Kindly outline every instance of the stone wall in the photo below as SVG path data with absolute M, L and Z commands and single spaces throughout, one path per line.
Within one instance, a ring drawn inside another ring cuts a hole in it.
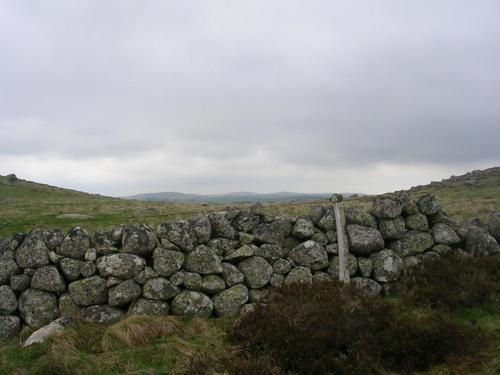
M 190 220 L 179 220 L 163 223 L 155 230 L 145 225 L 128 225 L 97 232 L 91 237 L 82 227 L 76 227 L 65 235 L 60 230 L 34 230 L 27 234 L 18 234 L 0 241 L 0 338 L 15 335 L 25 326 L 37 328 L 61 316 L 80 314 L 83 319 L 106 324 L 120 319 L 126 314 L 169 314 L 207 317 L 214 316 L 235 316 L 255 303 L 265 302 L 270 288 L 298 282 L 312 284 L 325 280 L 337 279 L 339 271 L 335 216 L 331 207 L 316 206 L 307 217 L 270 217 L 263 214 L 259 205 L 247 211 L 230 211 L 198 216 Z M 492 215 L 490 227 L 476 221 L 460 227 L 444 214 L 434 196 L 425 196 L 416 202 L 408 194 L 400 193 L 375 201 L 370 212 L 355 208 L 345 209 L 350 252 L 348 267 L 354 284 L 375 295 L 388 290 L 401 276 L 405 268 L 418 263 L 425 258 L 432 258 L 452 252 L 466 256 L 499 254 L 500 214 Z

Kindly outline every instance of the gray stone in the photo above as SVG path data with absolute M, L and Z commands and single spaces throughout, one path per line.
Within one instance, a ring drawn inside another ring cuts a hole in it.
M 13 313 L 17 308 L 17 298 L 14 292 L 10 287 L 6 285 L 2 285 L 0 288 L 0 315 L 9 315 Z
M 335 244 L 330 244 L 325 247 L 326 252 L 329 254 L 333 255 L 337 255 L 338 253 L 338 244 L 334 243 Z
M 325 246 L 329 244 L 329 240 L 326 234 L 325 234 L 321 232 L 316 232 L 310 239 L 318 243 L 323 246 Z
M 49 250 L 56 250 L 58 246 L 62 243 L 64 239 L 64 235 L 61 230 L 57 229 L 52 229 L 54 230 L 44 230 L 42 233 L 42 238 L 46 245 Z
M 121 226 L 111 230 L 103 231 L 96 231 L 94 234 L 93 241 L 96 251 L 99 256 L 112 254 L 118 252 L 119 247 L 121 247 L 122 230 Z
M 172 243 L 178 247 L 182 250 L 186 252 L 192 251 L 196 245 L 196 241 L 195 234 L 191 232 L 189 222 L 185 220 L 178 220 L 160 224 L 158 228 L 158 234 L 161 239 L 165 239 Z
M 371 259 L 373 262 L 373 276 L 376 281 L 381 282 L 388 282 L 397 281 L 401 275 L 404 266 L 403 261 L 394 251 L 390 250 L 383 250 L 379 252 L 371 255 Z
M 229 221 L 226 216 L 220 213 L 213 213 L 209 215 L 209 216 L 212 227 L 212 232 L 215 237 L 220 237 L 234 240 L 238 239 L 238 233 L 235 228 L 232 227 Z
M 10 285 L 12 290 L 19 293 L 29 288 L 31 282 L 31 278 L 27 275 L 22 274 L 18 275 L 12 275 L 10 278 Z
M 278 259 L 283 257 L 284 256 L 284 252 L 282 247 L 278 245 L 267 244 L 263 244 L 258 248 L 255 249 L 255 255 L 261 257 L 265 259 L 269 262 L 272 263 L 276 261 Z
M 224 258 L 224 261 L 228 262 L 232 262 L 234 263 L 250 257 L 254 255 L 254 250 L 252 246 L 250 245 L 244 245 L 239 248 Z
M 200 245 L 194 250 L 186 255 L 185 263 L 184 264 L 184 268 L 189 271 L 199 273 L 203 275 L 208 274 L 213 274 L 222 273 L 222 268 L 220 260 L 216 253 L 210 248 L 204 245 Z
M 314 234 L 314 225 L 312 221 L 306 218 L 298 218 L 293 228 L 292 232 L 293 236 L 302 240 L 311 238 Z
M 428 225 L 428 220 L 426 216 L 417 212 L 417 213 L 414 214 L 407 217 L 406 217 L 405 221 L 405 225 L 408 230 L 424 231 L 428 230 L 429 226 Z
M 365 256 L 377 251 L 384 249 L 384 241 L 379 231 L 373 228 L 356 225 L 347 225 L 347 232 L 350 246 L 349 249 L 352 253 L 356 255 Z
M 97 259 L 97 267 L 100 273 L 103 277 L 112 276 L 125 279 L 134 277 L 140 273 L 145 267 L 145 260 L 138 255 L 126 253 L 120 253 L 118 254 L 114 254 L 101 257 Z
M 433 238 L 430 234 L 426 232 L 413 231 L 409 231 L 404 234 L 402 238 L 389 244 L 388 247 L 396 252 L 401 256 L 405 256 L 414 255 L 425 252 L 427 250 L 431 249 L 434 244 Z
M 304 284 L 312 285 L 312 274 L 310 269 L 305 267 L 296 267 L 291 270 L 285 278 L 284 283 L 284 285 L 289 285 L 297 283 Z
M 293 263 L 291 260 L 281 258 L 275 261 L 272 266 L 275 273 L 282 274 L 284 275 L 288 273 L 292 269 Z
M 330 258 L 329 266 L 327 272 L 334 278 L 338 281 L 339 275 L 339 258 L 338 256 L 334 256 Z M 349 253 L 347 260 L 347 268 L 351 277 L 355 275 L 358 269 L 358 263 L 357 259 L 354 255 L 350 254 Z
M 26 276 L 32 277 L 34 274 L 36 270 L 37 269 L 31 268 L 26 268 L 23 270 L 23 274 L 28 275 Z
M 316 285 L 327 282 L 331 282 L 334 281 L 334 278 L 326 272 L 318 271 L 313 274 L 313 278 L 312 280 L 314 285 Z
M 59 262 L 61 270 L 66 278 L 70 281 L 72 281 L 76 280 L 80 278 L 81 270 L 83 266 L 84 262 L 83 261 L 70 258 L 64 258 Z
M 253 303 L 263 303 L 268 302 L 270 294 L 270 290 L 267 288 L 263 288 L 265 289 L 250 289 L 249 292 L 249 301 Z
M 433 246 L 432 251 L 439 254 L 440 255 L 447 255 L 452 253 L 453 252 L 452 248 L 448 245 L 440 244 Z
M 252 231 L 252 235 L 254 235 L 256 241 L 259 243 L 282 244 L 285 236 L 283 227 L 281 223 L 275 221 L 270 223 L 262 223 L 255 226 Z
M 107 302 L 107 297 L 106 280 L 101 277 L 97 276 L 92 276 L 92 277 L 72 282 L 68 285 L 68 290 L 72 298 L 75 303 L 81 306 L 87 306 L 99 304 L 103 304 Z
M 369 278 L 358 277 L 354 277 L 356 278 L 351 279 L 351 283 L 357 288 L 361 290 L 364 294 L 370 297 L 375 297 L 380 295 L 383 289 L 382 286 L 375 281 Z
M 383 218 L 387 219 L 394 218 L 402 214 L 402 205 L 399 201 L 389 198 L 377 198 L 373 203 L 372 212 L 375 217 L 379 218 Z
M 70 294 L 68 293 L 64 293 L 59 297 L 59 301 L 58 304 L 59 308 L 60 316 L 77 316 L 80 310 L 80 308 L 73 300 Z
M 194 235 L 198 244 L 206 244 L 210 239 L 212 235 L 212 228 L 210 218 L 206 215 L 200 215 L 191 220 L 190 225 L 191 227 L 191 231 Z
M 58 254 L 54 251 L 53 252 L 52 250 L 48 252 L 49 259 L 51 263 L 56 264 L 60 263 L 61 260 L 65 258 L 63 256 Z
M 95 248 L 91 248 L 87 250 L 85 254 L 85 260 L 91 262 L 95 262 L 97 258 L 97 252 Z
M 119 278 L 113 276 L 109 276 L 107 279 L 106 286 L 108 288 L 110 288 L 121 283 L 123 280 Z
M 154 278 L 160 276 L 158 272 L 156 272 L 153 268 L 146 266 L 143 271 L 139 272 L 134 278 L 134 281 L 142 285 L 149 279 Z
M 420 212 L 425 215 L 429 216 L 437 214 L 440 210 L 440 206 L 438 201 L 436 197 L 433 195 L 428 194 L 423 196 L 417 201 L 417 205 Z
M 200 274 L 196 273 L 188 272 L 184 272 L 184 285 L 187 289 L 195 291 L 200 291 L 202 287 L 202 277 Z
M 323 216 L 316 224 L 322 231 L 336 230 L 336 225 L 335 214 L 333 208 L 326 208 Z
M 346 208 L 345 212 L 346 220 L 347 224 L 351 224 L 358 225 L 377 229 L 377 222 L 374 216 L 367 211 L 357 207 Z
M 111 307 L 108 305 L 96 305 L 94 306 L 90 306 L 83 309 L 82 317 L 84 321 L 92 323 L 103 324 L 110 324 L 115 323 L 123 319 L 126 315 L 122 311 L 116 308 Z
M 246 259 L 239 263 L 237 267 L 242 273 L 244 275 L 247 286 L 254 289 L 261 288 L 269 283 L 271 277 L 273 272 L 273 268 L 264 258 L 255 256 L 250 258 Z
M 153 267 L 156 272 L 160 275 L 164 277 L 169 277 L 181 269 L 185 258 L 183 253 L 181 252 L 163 249 L 164 248 L 156 248 L 153 253 Z
M 271 275 L 270 285 L 275 288 L 281 288 L 284 282 L 285 276 L 281 274 L 273 273 L 272 277 Z
M 379 230 L 384 240 L 393 240 L 401 238 L 405 231 L 405 221 L 401 216 L 391 219 L 378 219 L 379 226 Z
M 368 258 L 359 257 L 357 258 L 358 262 L 358 265 L 361 276 L 366 278 L 370 277 L 373 269 L 373 264 L 372 260 Z
M 239 241 L 222 238 L 215 238 L 208 241 L 208 247 L 214 250 L 216 254 L 222 257 L 232 254 L 240 245 Z
M 500 252 L 500 247 L 496 240 L 484 229 L 476 226 L 471 226 L 468 231 L 466 237 L 465 251 L 469 253 L 474 256 L 484 256 L 496 254 Z
M 26 236 L 24 240 L 16 251 L 15 258 L 18 265 L 22 268 L 35 268 L 42 267 L 49 264 L 48 249 L 43 239 L 43 232 L 39 230 L 34 230 Z
M 167 300 L 174 297 L 180 292 L 179 288 L 173 285 L 169 280 L 159 277 L 147 280 L 143 287 L 143 295 L 145 298 L 157 300 Z
M 113 307 L 117 307 L 128 304 L 134 300 L 140 297 L 142 293 L 142 288 L 133 279 L 129 279 L 113 287 L 108 290 L 108 301 L 109 305 Z
M 252 244 L 254 240 L 254 236 L 249 233 L 243 232 L 239 232 L 240 243 L 243 244 Z
M 59 315 L 57 300 L 56 296 L 52 293 L 33 289 L 28 289 L 20 295 L 18 308 L 22 319 L 24 320 L 25 324 L 32 328 L 37 328 L 46 324 L 56 319 Z
M 500 211 L 498 211 L 490 214 L 489 218 L 488 229 L 491 235 L 500 243 Z
M 66 285 L 63 278 L 59 273 L 58 269 L 54 266 L 46 266 L 36 270 L 31 280 L 31 288 L 52 292 L 62 292 L 66 290 Z
M 6 338 L 17 336 L 21 330 L 21 319 L 17 316 L 0 316 L 0 340 Z
M 244 276 L 237 267 L 229 263 L 222 263 L 222 265 L 223 271 L 222 276 L 225 282 L 228 287 L 232 287 L 233 285 L 243 283 L 244 281 Z
M 321 205 L 317 205 L 313 207 L 312 206 L 311 212 L 310 210 L 309 216 L 313 222 L 313 223 L 317 225 L 318 223 L 324 215 L 326 210 L 326 207 Z
M 202 277 L 202 284 L 201 291 L 209 295 L 218 293 L 222 291 L 226 288 L 226 284 L 222 278 L 216 275 L 207 275 Z
M 245 232 L 250 232 L 260 221 L 260 217 L 257 215 L 251 212 L 247 211 L 242 211 L 233 221 L 233 225 L 238 231 Z
M 328 259 L 328 255 L 324 247 L 317 243 L 311 240 L 308 240 L 290 251 L 289 256 L 297 265 L 307 267 L 313 270 L 319 270 L 328 267 L 329 263 Z
M 97 273 L 97 268 L 95 262 L 85 261 L 80 270 L 81 275 L 85 278 L 91 277 Z
M 5 260 L 0 260 L 0 285 L 5 285 L 9 283 L 12 276 L 19 274 L 21 270 L 15 261 L 11 259 L 3 259 Z
M 58 247 L 56 252 L 61 255 L 67 257 L 80 260 L 84 260 L 87 249 L 90 248 L 90 239 L 89 235 L 86 230 L 85 230 L 79 226 L 77 226 L 70 231 L 63 240 L 62 244 Z
M 121 252 L 130 253 L 140 255 L 149 255 L 155 248 L 157 244 L 156 236 L 154 232 L 151 228 L 146 225 L 142 224 L 134 224 L 136 225 L 124 226 L 122 233 L 122 247 Z
M 183 271 L 179 271 L 170 276 L 169 280 L 174 286 L 179 287 L 183 285 L 184 284 L 185 274 Z
M 249 299 L 249 295 L 248 288 L 241 284 L 237 284 L 226 290 L 216 295 L 213 300 L 213 304 L 215 311 L 216 315 L 220 317 L 234 317 L 238 316 L 241 308 Z
M 326 234 L 328 241 L 329 244 L 333 244 L 337 243 L 338 239 L 337 232 L 332 230 L 330 230 L 326 232 Z
M 439 244 L 452 245 L 459 243 L 460 239 L 456 232 L 452 228 L 446 224 L 442 223 L 436 223 L 432 228 L 432 235 L 435 243 Z
M 152 300 L 142 298 L 137 301 L 131 308 L 129 314 L 132 315 L 154 315 L 159 316 L 164 315 L 168 315 L 169 309 L 168 303 L 164 301 Z
M 213 311 L 213 302 L 208 296 L 201 292 L 182 290 L 174 299 L 171 304 L 172 314 L 179 316 L 187 316 L 196 317 L 207 318 L 211 316 Z

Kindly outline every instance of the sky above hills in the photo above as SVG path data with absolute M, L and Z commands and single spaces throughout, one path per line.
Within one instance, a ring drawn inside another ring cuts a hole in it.
M 108 195 L 123 195 L 159 191 L 218 193 L 237 191 L 357 192 L 376 193 L 400 189 L 500 163 L 500 1 L 424 0 L 344 1 L 228 1 L 22 1 L 4 0 L 0 4 L 0 174 L 16 173 L 21 178 Z

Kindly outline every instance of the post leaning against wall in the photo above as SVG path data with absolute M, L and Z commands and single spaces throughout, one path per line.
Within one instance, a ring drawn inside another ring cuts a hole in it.
M 346 283 L 350 283 L 350 277 L 349 270 L 347 265 L 349 253 L 348 242 L 346 234 L 346 222 L 344 213 L 342 203 L 343 198 L 341 194 L 333 194 L 331 198 L 333 205 L 335 215 L 337 234 L 338 249 L 339 259 L 339 281 Z

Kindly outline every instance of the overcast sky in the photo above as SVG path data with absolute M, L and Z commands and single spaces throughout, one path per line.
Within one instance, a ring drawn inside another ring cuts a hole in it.
M 122 195 L 160 191 L 215 193 L 238 191 L 360 192 L 379 193 L 408 187 L 476 169 L 500 165 L 500 1 L 345 0 L 160 1 L 90 0 L 32 1 L 0 0 L 0 174 L 16 173 L 21 178 L 108 195 Z

